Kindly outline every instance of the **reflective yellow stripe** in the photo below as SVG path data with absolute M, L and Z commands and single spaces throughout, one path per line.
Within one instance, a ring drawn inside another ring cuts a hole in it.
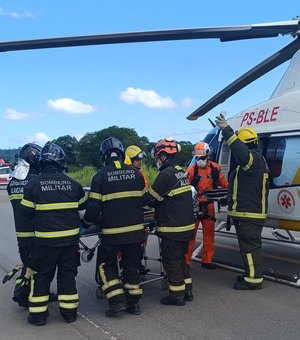
M 133 284 L 125 283 L 125 285 L 124 285 L 126 289 L 136 289 L 140 288 L 140 285 L 138 284 Z
M 23 279 L 16 279 L 16 284 L 17 284 L 21 283 Z M 13 274 L 11 273 L 6 274 L 9 276 L 9 274 Z
M 181 167 L 177 165 L 174 167 L 178 170 L 182 170 L 182 167 Z
M 32 232 L 16 232 L 16 236 L 20 238 L 33 237 L 35 236 L 35 234 L 32 230 Z
M 29 312 L 32 313 L 37 313 L 46 312 L 48 308 L 47 304 L 46 306 L 34 307 L 29 307 Z
M 117 169 L 121 169 L 122 167 L 120 161 L 114 161 L 115 168 Z
M 102 290 L 104 290 L 115 285 L 121 284 L 120 280 L 119 279 L 116 279 L 112 280 L 108 282 L 102 286 Z
M 11 194 L 10 196 L 9 194 L 9 199 L 12 200 L 22 200 L 23 198 L 23 194 Z
M 191 186 L 185 186 L 183 187 L 177 188 L 170 191 L 167 196 L 170 196 L 171 197 L 182 193 L 191 191 Z
M 89 194 L 89 198 L 97 199 L 98 200 L 102 200 L 102 195 L 98 193 L 94 192 L 90 192 Z
M 258 284 L 263 282 L 263 278 L 252 278 L 244 277 L 244 279 L 246 282 L 251 283 Z
M 262 214 L 266 214 L 266 186 L 268 179 L 268 174 L 266 173 L 263 174 L 262 192 Z
M 245 171 L 249 170 L 249 169 L 253 163 L 253 156 L 251 152 L 249 154 L 249 160 L 246 166 L 245 165 L 242 169 Z
M 257 213 L 243 212 L 239 212 L 232 210 L 233 211 L 228 211 L 228 215 L 234 217 L 243 217 L 261 219 L 265 219 L 267 216 L 267 214 L 263 213 Z
M 185 291 L 185 284 L 184 284 L 180 286 L 169 285 L 169 290 L 174 291 Z
M 74 294 L 70 295 L 58 295 L 58 299 L 59 301 L 63 300 L 66 301 L 75 300 L 79 299 L 79 298 L 78 294 Z
M 192 282 L 192 278 L 185 278 L 184 280 L 185 284 L 191 284 Z
M 255 270 L 253 262 L 252 254 L 251 253 L 247 253 L 246 256 L 248 264 L 249 270 L 249 272 L 250 278 L 254 278 L 255 276 Z
M 118 199 L 133 197 L 142 197 L 144 192 L 142 191 L 124 191 L 126 192 L 121 192 L 113 193 L 105 195 L 102 196 L 102 201 L 104 202 L 109 200 Z
M 123 226 L 116 228 L 106 228 L 102 229 L 101 233 L 104 234 L 116 234 L 129 232 L 141 230 L 145 229 L 143 224 L 136 224 L 138 225 L 127 226 Z
M 78 302 L 73 303 L 59 302 L 59 307 L 67 309 L 74 309 L 78 307 Z
M 174 227 L 168 226 L 159 226 L 157 229 L 158 232 L 174 232 L 178 233 L 179 232 L 183 232 L 193 230 L 195 229 L 195 224 L 189 224 L 191 225 L 183 226 L 178 226 Z
M 234 134 L 226 141 L 229 147 L 236 139 L 237 141 L 238 137 Z
M 124 294 L 124 290 L 122 289 L 118 289 L 114 290 L 106 294 L 107 299 L 109 299 L 115 296 L 119 295 Z
M 35 231 L 35 237 L 44 238 L 52 238 L 63 237 L 74 236 L 78 234 L 79 234 L 79 228 L 74 228 L 76 229 L 73 229 L 61 231 L 47 232 Z
M 99 267 L 99 273 L 102 281 L 104 285 L 107 285 L 108 283 L 108 281 L 107 281 L 105 273 L 104 268 L 105 263 L 101 263 Z
M 151 188 L 153 187 L 150 187 L 148 191 L 150 195 L 151 194 L 157 201 L 162 201 L 165 199 L 162 197 Z
M 88 194 L 86 192 L 84 196 L 84 197 L 79 200 L 79 205 L 80 205 L 85 202 L 88 198 Z
M 232 198 L 233 202 L 232 209 L 234 211 L 236 211 L 237 204 L 237 200 L 238 184 L 238 176 L 240 168 L 240 166 L 237 166 L 236 171 L 236 175 L 233 182 L 233 191 Z
M 29 296 L 29 301 L 33 303 L 46 302 L 48 302 L 49 298 L 49 295 L 45 295 L 47 296 Z
M 21 202 L 21 204 L 29 208 L 35 208 L 35 206 L 34 202 L 27 200 L 23 198 Z
M 42 204 L 36 204 L 35 207 L 36 210 L 42 210 L 40 211 L 51 210 L 56 210 L 69 209 L 73 209 L 78 208 L 78 202 L 60 202 L 60 203 Z
M 131 295 L 141 295 L 143 294 L 143 290 L 141 288 L 139 289 L 132 289 L 128 290 L 128 294 Z

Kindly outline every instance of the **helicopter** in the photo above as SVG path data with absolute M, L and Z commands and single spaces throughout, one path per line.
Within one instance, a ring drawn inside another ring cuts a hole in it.
M 244 110 L 228 119 L 228 123 L 236 130 L 243 126 L 252 126 L 259 134 L 262 149 L 270 168 L 271 186 L 269 198 L 269 210 L 266 226 L 288 230 L 300 231 L 300 180 L 299 153 L 300 131 L 300 73 L 300 17 L 296 17 L 292 20 L 240 26 L 206 27 L 182 29 L 148 31 L 63 37 L 3 42 L 0 43 L 0 52 L 56 48 L 79 46 L 114 44 L 179 40 L 202 39 L 218 39 L 223 42 L 238 40 L 276 37 L 280 35 L 290 35 L 293 41 L 283 48 L 260 63 L 233 82 L 197 109 L 186 118 L 190 120 L 196 120 L 257 79 L 278 66 L 291 59 L 290 66 L 277 86 L 269 100 Z M 223 173 L 228 173 L 230 169 L 230 152 L 227 144 L 222 141 L 219 130 L 215 128 L 203 139 L 209 143 L 212 150 L 212 156 L 220 165 Z M 288 238 L 298 241 L 290 232 Z M 283 235 L 277 233 L 277 237 L 285 239 Z M 220 221 L 224 220 L 224 216 L 220 215 Z

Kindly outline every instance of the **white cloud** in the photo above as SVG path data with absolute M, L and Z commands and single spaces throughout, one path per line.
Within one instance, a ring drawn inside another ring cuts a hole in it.
M 128 87 L 126 90 L 121 92 L 120 97 L 123 101 L 130 104 L 141 103 L 150 108 L 168 108 L 170 109 L 176 107 L 176 103 L 173 101 L 171 97 L 161 97 L 159 94 L 152 90 L 145 90 L 138 88 Z
M 4 119 L 9 120 L 17 121 L 27 119 L 31 117 L 30 114 L 22 112 L 20 112 L 10 108 L 8 108 L 5 112 L 3 116 Z
M 186 108 L 189 108 L 193 105 L 194 101 L 192 99 L 188 98 L 184 98 L 182 102 L 182 106 Z
M 48 141 L 52 139 L 44 133 L 42 132 L 38 132 L 33 135 L 32 135 L 25 137 L 26 141 L 26 142 L 31 143 L 36 143 L 40 145 L 42 145 L 46 143 Z
M 48 106 L 53 109 L 57 111 L 63 111 L 72 114 L 85 114 L 90 113 L 95 111 L 95 109 L 92 105 L 81 103 L 83 102 L 76 101 L 70 98 L 59 98 L 61 99 L 49 100 L 48 101 Z
M 16 19 L 25 18 L 35 19 L 36 17 L 36 16 L 28 11 L 12 11 L 4 9 L 5 8 L 0 7 L 0 16 L 5 16 Z

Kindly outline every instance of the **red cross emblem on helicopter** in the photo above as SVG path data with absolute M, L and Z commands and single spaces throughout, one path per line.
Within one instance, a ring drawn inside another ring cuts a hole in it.
M 287 214 L 290 214 L 294 211 L 295 207 L 295 200 L 292 194 L 292 193 L 285 189 L 281 190 L 280 190 L 277 196 L 277 203 L 281 211 L 282 211 Z

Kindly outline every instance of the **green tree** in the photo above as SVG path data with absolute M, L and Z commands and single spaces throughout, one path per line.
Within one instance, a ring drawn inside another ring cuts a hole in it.
M 76 163 L 76 146 L 78 142 L 76 138 L 69 135 L 64 135 L 66 136 L 62 136 L 52 141 L 54 143 L 60 146 L 64 151 L 66 155 L 67 159 L 67 163 L 70 165 L 75 165 Z

